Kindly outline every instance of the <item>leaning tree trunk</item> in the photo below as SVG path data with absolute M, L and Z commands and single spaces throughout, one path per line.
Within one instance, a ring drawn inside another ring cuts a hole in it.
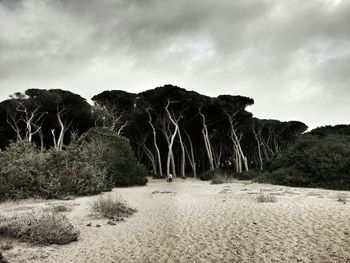
M 261 131 L 258 132 L 257 133 L 253 127 L 253 131 L 255 139 L 257 143 L 258 152 L 259 164 L 259 168 L 262 172 L 263 168 L 263 161 L 261 149 L 262 144 L 259 138 L 260 134 L 261 136 Z
M 174 141 L 178 132 L 178 126 L 172 117 L 168 109 L 170 102 L 168 101 L 167 105 L 165 108 L 166 111 L 169 119 L 171 122 L 175 127 L 174 131 L 171 135 L 168 146 L 167 166 L 167 176 L 169 176 L 170 172 L 170 161 L 174 162 L 174 157 L 172 149 L 173 147 Z M 175 162 L 173 165 L 173 168 L 175 168 Z M 174 177 L 176 176 L 174 173 Z
M 181 134 L 179 127 L 178 130 L 178 136 L 180 144 L 181 150 L 181 176 L 182 178 L 186 178 L 185 170 L 186 162 L 186 156 L 185 149 Z
M 187 137 L 189 144 L 190 148 L 190 152 L 187 148 L 185 143 L 185 150 L 189 160 L 190 164 L 192 168 L 193 177 L 195 178 L 197 177 L 196 164 L 194 153 L 192 141 L 188 133 L 184 130 L 185 133 Z
M 209 137 L 208 128 L 207 130 L 206 120 L 204 114 L 203 115 L 201 111 L 199 108 L 199 113 L 202 118 L 203 122 L 203 124 L 202 133 L 205 145 L 206 150 L 209 163 L 210 169 L 211 171 L 214 170 L 214 161 L 212 149 L 211 144 Z
M 237 162 L 236 160 L 237 167 L 236 171 L 239 173 L 242 173 L 243 169 L 242 168 L 242 160 L 243 162 L 243 163 L 245 171 L 247 171 L 249 170 L 248 166 L 248 162 L 246 157 L 243 152 L 240 142 L 240 140 L 237 135 L 237 133 L 234 126 L 234 116 L 238 113 L 236 112 L 235 114 L 231 115 L 225 111 L 225 112 L 228 117 L 229 122 L 230 126 L 230 138 L 233 144 L 234 150 L 237 155 L 236 154 Z
M 158 161 L 159 174 L 161 178 L 162 177 L 163 177 L 162 163 L 161 158 L 160 152 L 159 148 L 157 144 L 157 140 L 156 131 L 154 126 L 152 122 L 152 117 L 149 111 L 149 107 L 148 109 L 147 107 L 146 112 L 148 114 L 149 120 L 148 122 L 152 130 L 153 136 L 153 141 L 156 152 L 157 157 Z

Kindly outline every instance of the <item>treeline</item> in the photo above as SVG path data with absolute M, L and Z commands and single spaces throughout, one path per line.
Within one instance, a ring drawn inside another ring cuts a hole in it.
M 28 142 L 36 146 L 41 153 L 51 151 L 57 152 L 69 150 L 73 141 L 79 141 L 83 134 L 95 127 L 110 131 L 119 138 L 126 140 L 125 147 L 131 147 L 138 163 L 143 164 L 148 172 L 159 178 L 164 177 L 170 173 L 184 178 L 190 176 L 208 179 L 219 169 L 224 169 L 236 177 L 248 178 L 266 182 L 299 186 L 316 186 L 342 188 L 350 187 L 347 151 L 344 147 L 348 147 L 349 126 L 345 125 L 333 127 L 329 126 L 316 129 L 306 134 L 307 127 L 304 123 L 297 121 L 284 122 L 276 120 L 266 120 L 255 118 L 246 108 L 254 103 L 254 99 L 242 96 L 222 95 L 215 98 L 206 96 L 171 85 L 167 85 L 136 94 L 115 90 L 102 92 L 92 98 L 94 105 L 90 105 L 84 98 L 68 91 L 28 89 L 24 94 L 17 93 L 0 103 L 0 146 L 3 150 L 11 142 Z M 146 172 L 142 166 L 133 165 L 133 170 Z M 105 156 L 111 163 L 117 156 Z M 123 180 L 123 176 L 120 172 L 118 179 L 114 185 Z M 120 183 L 120 185 L 134 185 L 131 179 L 129 183 Z M 101 144 L 98 140 L 93 142 L 97 146 Z
M 92 127 L 105 127 L 128 139 L 139 161 L 144 164 L 153 175 L 161 177 L 170 173 L 180 177 L 192 176 L 196 177 L 206 171 L 224 167 L 233 169 L 236 174 L 253 169 L 263 170 L 266 163 L 270 161 L 274 156 L 294 143 L 295 139 L 308 128 L 305 124 L 297 121 L 283 122 L 275 120 L 262 120 L 255 118 L 246 108 L 254 103 L 253 99 L 241 96 L 224 95 L 213 98 L 209 97 L 171 85 L 161 87 L 136 94 L 119 91 L 105 91 L 93 97 L 94 106 L 89 105 L 84 98 L 67 91 L 57 90 L 45 90 L 29 89 L 23 94 L 16 93 L 8 99 L 0 103 L 0 124 L 1 148 L 5 147 L 10 141 L 27 141 L 35 143 L 43 150 L 52 147 L 58 150 L 64 149 L 64 145 L 68 145 L 72 134 L 79 136 Z

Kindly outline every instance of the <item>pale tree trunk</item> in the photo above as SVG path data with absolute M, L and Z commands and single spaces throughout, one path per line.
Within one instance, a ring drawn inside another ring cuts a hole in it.
M 174 131 L 170 133 L 170 141 L 168 145 L 168 149 L 167 164 L 167 176 L 169 176 L 170 172 L 170 164 L 171 160 L 174 161 L 173 151 L 172 150 L 175 138 L 176 138 L 178 131 L 178 126 L 176 122 L 172 117 L 168 109 L 170 104 L 170 101 L 168 101 L 167 105 L 165 108 L 166 111 L 169 119 L 171 122 L 175 127 Z M 173 166 L 175 169 L 175 164 L 174 162 Z M 176 177 L 175 173 L 174 172 L 174 177 Z M 176 173 L 176 170 L 174 169 L 175 171 Z
M 213 150 L 214 164 L 216 169 L 220 167 L 221 159 L 223 151 L 223 147 L 221 139 L 220 141 L 217 146 L 218 147 L 212 147 L 214 148 Z
M 260 136 L 261 136 L 261 130 L 257 132 L 256 132 L 254 128 L 253 127 L 253 131 L 255 139 L 257 143 L 258 152 L 259 164 L 259 168 L 262 172 L 263 168 L 263 161 L 261 149 L 262 144 Z
M 186 144 L 184 144 L 186 153 L 188 157 L 190 164 L 192 168 L 193 177 L 196 178 L 197 178 L 196 165 L 196 163 L 194 153 L 192 141 L 188 133 L 184 130 L 185 134 L 187 137 L 188 143 L 189 141 L 190 150 L 188 150 Z
M 240 111 L 238 111 L 235 113 L 230 115 L 228 112 L 224 111 L 228 118 L 230 126 L 230 129 L 229 136 L 232 142 L 234 147 L 234 151 L 236 152 L 237 166 L 236 172 L 238 173 L 242 173 L 243 169 L 242 168 L 242 161 L 244 166 L 245 171 L 247 171 L 249 170 L 248 166 L 248 162 L 246 156 L 245 156 L 241 147 L 240 140 L 237 135 L 237 133 L 235 129 L 234 118 L 234 116 Z
M 37 107 L 32 111 L 29 110 L 23 103 L 19 103 L 19 104 L 16 109 L 16 111 L 21 114 L 19 116 L 10 114 L 10 120 L 7 116 L 7 121 L 16 133 L 17 137 L 17 141 L 21 141 L 25 140 L 29 142 L 32 142 L 33 138 L 34 135 L 38 133 L 41 129 L 42 128 L 42 124 L 43 123 L 39 124 L 40 120 L 44 117 L 45 113 L 38 114 L 39 107 Z M 21 123 L 22 121 L 25 125 L 24 135 L 22 138 L 21 134 L 21 130 L 19 126 L 20 121 Z
M 71 124 L 72 123 L 68 124 L 64 123 L 62 119 L 62 116 L 66 109 L 64 107 L 63 109 L 59 111 L 58 108 L 56 115 L 58 123 L 59 123 L 60 129 L 59 135 L 57 140 L 56 141 L 55 129 L 52 129 L 51 132 L 53 136 L 54 148 L 57 150 L 62 150 L 64 145 L 64 140 L 65 134 L 68 130 Z
M 57 112 L 57 114 L 56 114 L 58 122 L 60 126 L 60 130 L 59 137 L 57 141 L 57 150 L 61 150 L 63 149 L 63 145 L 65 132 L 65 126 L 61 118 L 61 115 L 64 111 L 64 109 L 60 110 L 62 111 Z
M 151 150 L 147 147 L 146 140 L 143 140 L 142 144 L 141 145 L 141 146 L 145 153 L 151 163 L 153 171 L 153 174 L 156 175 L 157 173 L 157 168 L 156 159 L 154 155 Z
M 148 114 L 149 119 L 148 122 L 152 130 L 153 136 L 153 141 L 156 152 L 157 157 L 158 161 L 158 165 L 159 171 L 160 176 L 163 177 L 162 163 L 161 158 L 159 147 L 158 148 L 157 141 L 156 130 L 152 122 L 152 117 L 149 111 L 149 107 L 145 109 L 147 114 Z
M 176 119 L 173 115 L 173 120 L 174 120 L 178 128 L 178 135 L 181 151 L 181 167 L 180 171 L 181 175 L 182 178 L 186 178 L 186 174 L 185 170 L 186 164 L 186 154 L 184 144 L 182 137 L 178 119 Z M 180 116 L 179 119 L 183 117 L 181 116 Z
M 202 115 L 201 109 L 199 109 L 199 113 L 202 118 L 203 124 L 202 133 L 205 145 L 206 150 L 209 163 L 210 169 L 211 171 L 214 170 L 214 161 L 212 149 L 211 143 L 209 137 L 209 135 L 206 123 L 206 119 L 204 115 L 203 113 Z

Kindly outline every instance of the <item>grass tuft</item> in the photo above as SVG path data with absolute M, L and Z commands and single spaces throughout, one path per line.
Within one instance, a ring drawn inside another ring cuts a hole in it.
M 272 195 L 269 193 L 265 193 L 262 191 L 261 190 L 258 196 L 257 195 L 256 201 L 259 203 L 268 203 L 275 202 L 277 201 L 276 197 Z
M 226 172 L 219 170 L 213 175 L 213 176 L 211 180 L 211 184 L 217 184 L 232 183 L 234 179 L 231 175 Z
M 107 196 L 102 196 L 96 200 L 91 204 L 92 210 L 95 215 L 106 218 L 111 219 L 119 220 L 130 216 L 136 212 L 136 210 L 129 207 L 120 199 L 122 198 L 114 198 L 110 195 L 105 195 Z

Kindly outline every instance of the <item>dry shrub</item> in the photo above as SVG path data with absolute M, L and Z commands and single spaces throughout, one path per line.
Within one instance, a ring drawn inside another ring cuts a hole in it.
M 215 171 L 211 180 L 211 184 L 217 184 L 232 183 L 234 179 L 230 174 L 225 171 L 219 169 Z
M 54 205 L 52 209 L 54 213 L 59 213 L 70 212 L 71 210 L 71 208 L 65 205 L 61 205 L 62 204 L 58 205 Z
M 108 196 L 102 196 L 91 204 L 93 212 L 95 215 L 104 217 L 110 219 L 115 219 L 117 220 L 122 219 L 131 215 L 135 213 L 137 211 L 136 210 L 129 207 L 120 199 L 122 198 L 114 198 L 110 195 L 106 195 Z
M 0 219 L 0 236 L 15 239 L 24 242 L 47 245 L 54 244 L 66 244 L 77 240 L 79 234 L 78 232 L 63 214 L 57 213 L 50 211 L 32 210 L 32 211 L 23 213 L 9 217 L 3 218 Z
M 265 193 L 262 191 L 260 191 L 260 192 L 256 199 L 258 203 L 266 203 L 275 202 L 277 201 L 275 196 L 274 196 L 269 193 Z

